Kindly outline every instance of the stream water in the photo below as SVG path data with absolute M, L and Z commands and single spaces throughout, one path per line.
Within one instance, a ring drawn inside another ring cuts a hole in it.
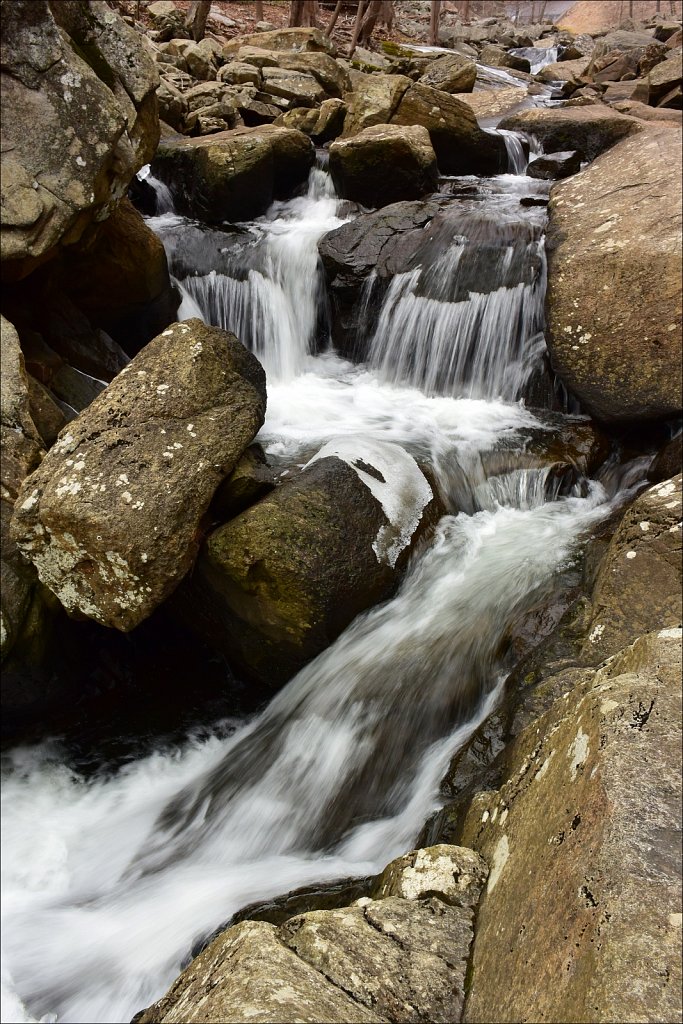
M 343 437 L 347 446 L 389 440 L 430 465 L 449 509 L 432 543 L 411 565 L 395 597 L 355 620 L 333 645 L 296 676 L 259 715 L 160 748 L 118 770 L 83 777 L 66 762 L 59 740 L 8 751 L 3 763 L 3 1021 L 124 1022 L 166 991 L 194 945 L 243 906 L 311 882 L 375 872 L 410 847 L 429 813 L 439 805 L 438 786 L 450 758 L 495 706 L 506 671 L 505 640 L 527 611 L 553 594 L 558 572 L 576 559 L 581 543 L 635 483 L 640 470 L 599 475 L 560 495 L 546 470 L 514 465 L 532 433 L 552 431 L 551 420 L 526 408 L 519 397 L 543 350 L 544 209 L 520 207 L 520 195 L 543 186 L 510 174 L 482 183 L 468 199 L 452 198 L 437 247 L 389 284 L 364 364 L 344 361 L 328 345 L 329 304 L 317 255 L 317 240 L 354 213 L 338 201 L 323 169 L 312 171 L 307 192 L 234 231 L 207 233 L 169 211 L 149 221 L 164 241 L 183 294 L 182 316 L 197 315 L 235 331 L 262 358 L 268 374 L 268 414 L 260 439 L 276 464 L 302 465 L 326 443 Z M 503 446 L 507 471 L 487 476 L 484 455 Z

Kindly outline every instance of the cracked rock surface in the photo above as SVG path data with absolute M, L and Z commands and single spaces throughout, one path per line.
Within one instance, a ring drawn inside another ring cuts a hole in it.
M 18 547 L 67 611 L 127 632 L 148 616 L 175 588 L 190 567 L 200 544 L 200 522 L 218 485 L 227 477 L 261 426 L 265 412 L 265 375 L 259 361 L 229 333 L 192 320 L 172 325 L 145 347 L 77 419 L 66 426 L 38 469 L 24 483 L 16 501 L 12 529 Z
M 327 911 L 314 911 L 293 917 L 278 928 L 262 922 L 244 921 L 221 934 L 189 965 L 164 998 L 135 1018 L 141 1024 L 206 1021 L 313 1022 L 448 1022 L 460 1020 L 475 905 L 488 871 L 482 858 L 471 851 L 444 845 L 408 854 L 389 865 L 378 880 L 378 899 L 362 898 L 349 907 Z

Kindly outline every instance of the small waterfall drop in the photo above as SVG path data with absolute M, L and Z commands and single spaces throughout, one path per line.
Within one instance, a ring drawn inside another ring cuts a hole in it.
M 220 271 L 214 269 L 204 275 L 189 275 L 183 279 L 183 289 L 199 308 L 205 321 L 232 331 L 262 362 L 270 379 L 290 380 L 303 370 L 307 358 L 314 350 L 325 297 L 317 247 L 318 240 L 324 234 L 345 222 L 337 216 L 338 202 L 330 174 L 318 166 L 311 169 L 306 195 L 284 202 L 274 203 L 267 215 L 250 224 L 253 264 L 246 272 L 241 251 Z
M 175 208 L 172 194 L 168 186 L 152 175 L 149 163 L 138 171 L 136 177 L 138 181 L 143 182 L 154 192 L 155 206 L 154 214 L 157 216 L 175 212 Z

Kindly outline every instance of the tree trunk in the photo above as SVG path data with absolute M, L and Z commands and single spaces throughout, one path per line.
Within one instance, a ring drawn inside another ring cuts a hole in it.
M 462 19 L 465 23 L 469 21 L 470 11 L 470 7 L 469 0 L 465 0 L 462 11 Z
M 357 44 L 364 12 L 366 4 L 365 5 L 365 0 L 359 0 L 350 48 L 348 56 L 351 57 L 355 50 Z
M 317 27 L 318 23 L 318 0 L 292 0 L 290 7 L 289 27 Z
M 430 21 L 429 44 L 435 47 L 438 43 L 438 34 L 439 20 L 441 4 L 440 0 L 432 0 Z
M 211 6 L 211 0 L 193 0 L 189 8 L 185 22 L 185 26 L 190 32 L 194 41 L 199 42 L 204 37 L 207 21 Z
M 633 0 L 629 0 L 629 19 L 633 20 Z
M 515 7 L 514 22 L 515 26 L 519 25 L 520 5 L 520 0 L 518 0 Z
M 383 0 L 370 0 L 365 16 L 362 22 L 358 41 L 361 45 L 365 45 L 369 42 L 377 21 L 381 13 L 383 4 Z
M 538 18 L 539 22 L 543 23 L 544 19 L 547 0 L 543 0 L 545 1 L 540 4 L 540 8 Z
M 325 31 L 325 35 L 329 38 L 333 31 L 337 21 L 343 5 L 343 0 L 337 0 L 335 8 L 330 21 Z
M 536 24 L 536 4 L 532 1 L 530 12 L 530 24 Z
M 256 22 L 263 21 L 264 19 L 263 4 L 263 0 L 255 0 L 255 18 Z

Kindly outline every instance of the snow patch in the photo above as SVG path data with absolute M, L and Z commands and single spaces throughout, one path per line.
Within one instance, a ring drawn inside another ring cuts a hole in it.
M 373 546 L 377 560 L 393 567 L 402 551 L 407 547 L 418 526 L 425 508 L 433 496 L 432 489 L 412 456 L 396 444 L 354 436 L 336 439 L 323 446 L 306 466 L 326 457 L 336 457 L 350 465 L 381 506 L 389 525 L 380 528 Z

